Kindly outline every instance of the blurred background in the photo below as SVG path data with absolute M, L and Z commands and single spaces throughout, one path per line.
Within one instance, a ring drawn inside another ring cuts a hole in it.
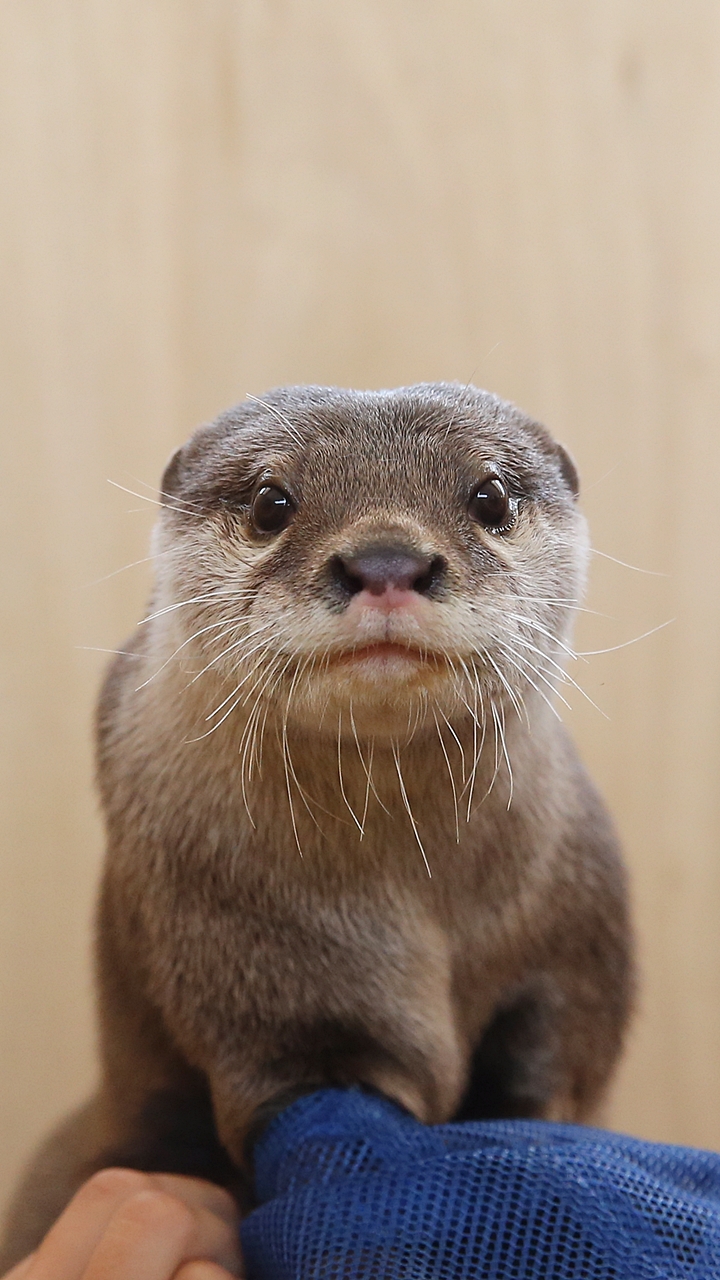
M 580 650 L 608 650 L 670 621 L 664 629 L 572 669 L 603 714 L 578 697 L 570 719 L 581 750 L 616 815 L 631 867 L 643 979 L 637 1019 L 607 1116 L 612 1126 L 649 1138 L 720 1148 L 720 809 L 717 776 L 720 753 L 720 431 L 720 8 L 715 0 L 442 0 L 123 0 L 5 0 L 0 7 L 0 182 L 2 418 L 2 843 L 0 849 L 0 1198 L 42 1131 L 92 1087 L 94 1072 L 90 948 L 92 902 L 103 846 L 92 780 L 91 712 L 104 662 L 140 618 L 149 584 L 148 538 L 155 508 L 107 482 L 151 496 L 168 454 L 196 425 L 242 397 L 288 381 L 383 387 L 430 379 L 471 380 L 516 401 L 547 424 L 577 457 L 595 546 L 589 606 L 577 630 Z

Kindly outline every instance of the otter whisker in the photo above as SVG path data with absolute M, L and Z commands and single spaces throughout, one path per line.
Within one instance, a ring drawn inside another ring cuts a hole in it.
M 146 680 L 136 687 L 137 692 L 151 683 L 177 656 L 184 648 L 195 640 L 200 636 L 218 628 L 226 625 L 227 619 L 223 618 L 200 629 L 184 640 L 156 670 Z
M 194 675 L 189 684 L 193 684 L 224 658 L 259 635 L 266 636 L 269 631 L 278 630 L 271 622 L 266 622 L 259 627 L 248 633 L 243 635 L 225 648 L 222 652 L 213 658 L 198 672 Z M 265 640 L 263 639 L 246 653 L 241 654 L 241 661 L 244 661 L 254 653 L 265 647 Z M 238 628 L 239 623 L 228 628 L 224 635 L 229 634 Z M 216 641 L 223 637 L 217 636 Z
M 498 735 L 498 723 L 497 714 L 494 701 L 491 696 L 490 705 L 494 727 L 494 770 L 489 785 L 485 794 L 479 803 L 478 807 L 484 803 L 491 793 L 495 784 L 499 772 L 501 757 Z
M 356 745 L 363 769 L 366 775 L 367 785 L 372 792 L 381 808 L 389 815 L 389 811 L 381 799 L 376 789 L 372 776 L 372 762 L 374 754 L 375 739 L 371 739 L 371 747 L 369 761 L 367 767 L 361 750 L 353 713 L 352 704 L 351 700 L 349 710 L 350 718 Z
M 454 663 L 451 664 L 455 681 L 455 687 L 457 695 L 468 711 L 474 723 L 475 729 L 482 729 L 483 737 L 480 748 L 476 750 L 476 735 L 474 731 L 473 747 L 475 760 L 473 768 L 477 768 L 477 763 L 484 739 L 485 726 L 481 684 L 479 675 L 471 658 L 472 671 L 468 669 L 467 663 L 457 654 L 454 659 L 461 667 L 467 684 L 473 693 L 473 707 L 469 703 L 462 690 L 462 683 L 458 678 Z M 482 708 L 480 718 L 478 718 L 478 698 Z
M 267 678 L 258 691 L 253 710 L 258 709 L 258 714 L 254 721 L 248 768 L 248 785 L 257 769 L 258 777 L 262 772 L 262 755 L 265 730 L 272 703 L 272 697 L 274 690 L 284 674 L 285 667 L 278 673 L 277 668 L 280 658 L 278 654 L 278 661 L 270 664 Z M 264 704 L 264 710 L 261 720 L 259 710 Z M 264 697 L 267 690 L 270 696 Z
M 80 651 L 102 653 L 120 656 L 126 656 L 130 658 L 140 659 L 144 658 L 144 654 L 134 652 L 96 646 L 80 645 L 75 645 L 74 649 Z
M 597 610 L 582 606 L 575 600 L 566 600 L 543 597 L 534 597 L 521 594 L 512 596 L 512 603 L 519 604 L 538 604 L 561 608 L 571 616 L 576 613 L 584 613 L 595 617 L 612 620 L 617 620 L 613 616 Z
M 391 745 L 398 776 L 400 789 L 403 803 L 408 814 L 415 838 L 420 849 L 423 860 L 428 877 L 432 879 L 432 874 L 425 851 L 411 807 L 407 794 L 401 768 L 397 745 L 394 739 Z
M 262 698 L 265 703 L 265 709 L 259 731 L 259 740 L 256 751 L 256 766 L 251 757 L 250 770 L 251 775 L 255 766 L 261 774 L 261 761 L 265 730 L 269 714 L 272 707 L 275 694 L 288 668 L 294 659 L 289 655 L 281 670 L 277 670 L 284 654 L 278 653 L 276 661 L 271 662 L 268 670 L 267 677 L 260 686 L 256 701 L 256 706 Z M 258 685 L 257 681 L 247 698 L 249 698 Z M 253 749 L 255 751 L 255 744 L 256 730 L 254 738 Z
M 499 712 L 493 702 L 492 707 L 493 716 L 496 722 L 496 726 L 499 736 L 501 750 L 506 763 L 509 777 L 509 795 L 507 805 L 508 812 L 512 802 L 514 787 L 514 782 L 512 769 L 507 747 L 505 728 L 505 713 L 504 708 L 501 703 Z
M 364 800 L 362 819 L 362 828 L 360 838 L 362 840 L 365 833 L 365 827 L 369 805 L 369 801 L 372 784 L 372 766 L 374 755 L 375 743 L 375 739 L 372 738 L 370 744 L 368 768 L 366 769 L 367 777 Z M 364 762 L 361 755 L 361 759 L 364 767 Z
M 452 725 L 443 711 L 439 706 L 438 709 L 449 731 L 457 746 L 460 753 L 461 765 L 461 781 L 465 783 L 465 756 L 464 749 L 460 740 Z
M 232 692 L 207 718 L 213 717 L 238 690 L 259 671 L 258 680 L 250 686 L 243 696 L 242 701 L 247 704 L 261 681 L 266 671 L 270 677 L 277 675 L 278 683 L 284 673 L 294 660 L 293 655 L 288 655 L 282 650 L 277 650 L 267 666 L 266 664 L 266 646 L 264 642 L 260 642 L 249 650 L 247 654 L 242 654 L 236 666 L 236 671 L 240 671 L 249 658 L 258 652 L 259 655 L 252 664 L 249 671 L 245 673 Z M 286 661 L 282 671 L 278 673 L 277 669 L 284 656 Z
M 668 576 L 665 572 L 651 570 L 634 565 L 619 559 L 607 553 L 601 551 L 591 546 L 590 553 L 606 559 L 620 566 L 646 575 L 667 577 Z
M 226 698 L 205 717 L 206 723 L 215 717 L 221 709 L 231 702 L 231 704 L 220 719 L 205 733 L 196 738 L 185 740 L 189 742 L 198 742 L 209 736 L 226 721 L 241 702 L 247 702 L 254 692 L 256 685 L 251 686 L 250 690 L 245 694 L 239 692 L 246 683 L 263 664 L 262 656 L 245 675 Z M 290 658 L 286 666 L 291 662 Z M 258 678 L 262 679 L 262 675 Z
M 242 751 L 241 772 L 241 787 L 245 806 L 251 821 L 254 824 L 246 797 L 246 788 L 251 784 L 256 764 L 260 773 L 261 757 L 265 728 L 271 704 L 270 699 L 263 696 L 270 685 L 270 696 L 292 660 L 288 658 L 281 670 L 282 654 L 278 654 L 271 661 L 266 669 L 258 678 L 244 699 L 245 704 L 254 693 L 257 693 L 243 733 L 238 752 Z M 258 726 L 260 726 L 260 739 L 258 747 Z M 264 704 L 261 725 L 260 716 Z
M 460 661 L 471 683 L 474 695 L 474 708 L 471 712 L 473 723 L 473 762 L 468 780 L 463 789 L 463 796 L 467 790 L 467 798 L 466 821 L 469 822 L 472 810 L 472 802 L 477 773 L 486 735 L 486 719 L 482 691 L 478 682 L 470 677 L 464 662 Z M 478 700 L 480 701 L 481 713 L 481 722 L 478 721 Z M 478 744 L 478 727 L 483 730 Z
M 297 666 L 293 676 L 285 707 L 282 726 L 283 748 L 283 755 L 299 794 L 308 813 L 315 825 L 322 835 L 324 834 L 310 806 L 309 798 L 300 783 L 293 763 L 289 747 L 288 734 L 288 721 L 290 705 L 298 678 L 312 660 L 312 655 L 307 655 L 303 662 Z M 324 812 L 328 812 L 323 806 L 317 805 Z M 329 817 L 335 816 L 328 813 Z
M 124 565 L 88 583 L 83 584 L 80 589 L 87 590 L 103 583 L 134 567 L 138 567 L 139 565 L 156 561 L 160 556 L 164 556 L 172 553 L 173 548 L 169 548 L 164 551 L 155 553 Z
M 672 618 L 652 628 L 641 635 L 616 645 L 606 648 L 594 651 L 586 651 L 577 654 L 579 657 L 586 658 L 592 656 L 597 656 L 619 650 L 634 644 L 656 633 L 675 622 L 676 619 Z
M 594 701 L 578 682 L 573 679 L 561 665 L 548 654 L 540 650 L 529 641 L 516 634 L 515 640 L 518 644 L 536 654 L 557 670 L 557 679 L 573 687 L 585 698 L 588 703 L 606 719 L 611 719 Z
M 114 487 L 134 497 L 162 508 L 170 508 L 198 519 L 202 518 L 202 513 L 185 506 L 175 500 L 171 504 L 166 502 L 162 502 L 135 491 L 109 478 L 108 477 L 107 482 Z
M 528 669 L 540 678 L 540 674 L 528 660 L 517 654 L 510 648 L 508 643 L 497 642 L 506 659 L 524 678 L 545 702 L 553 714 L 558 720 L 563 720 L 556 708 L 546 694 L 539 687 L 528 673 Z M 552 684 L 553 691 L 560 700 L 566 702 Z M 569 703 L 564 704 L 569 707 Z
M 475 771 L 477 771 L 479 757 L 482 750 L 482 740 L 480 746 L 478 750 L 478 692 L 473 684 L 474 696 L 474 707 L 470 707 L 470 703 L 465 697 L 460 681 L 456 681 L 456 693 L 462 704 L 468 712 L 473 725 L 473 763 L 468 774 L 468 778 L 462 778 L 462 790 L 459 795 L 461 800 L 467 790 L 474 786 Z M 484 738 L 484 723 L 483 725 L 483 740 Z
M 280 679 L 292 659 L 287 660 L 282 670 L 277 674 L 283 655 L 279 652 L 270 662 L 263 676 L 259 677 L 245 698 L 246 703 L 257 689 L 257 695 L 244 728 L 239 749 L 242 753 L 241 768 L 241 788 L 244 804 L 252 825 L 255 825 L 249 806 L 246 787 L 250 785 L 253 775 L 253 754 L 255 750 L 258 726 L 263 705 L 263 695 L 269 683 L 273 686 Z M 264 729 L 270 705 L 266 699 L 261 735 Z M 248 747 L 251 751 L 248 758 Z M 262 750 L 262 736 L 260 747 Z
M 137 625 L 142 626 L 176 610 L 190 605 L 212 601 L 223 601 L 240 602 L 248 598 L 252 598 L 254 593 L 250 591 L 239 591 L 235 589 L 223 588 L 216 588 L 211 591 L 183 600 L 175 602 L 141 618 Z
M 297 848 L 302 860 L 304 857 L 298 834 L 297 824 L 291 791 L 288 758 L 287 733 L 284 726 L 282 736 L 282 752 L 287 795 L 292 827 Z
M 450 415 L 444 438 L 447 443 L 451 431 L 455 426 L 459 419 L 463 406 L 459 405 L 455 411 Z M 463 389 L 463 392 L 467 392 L 475 375 L 476 369 L 473 373 Z M 489 354 L 500 344 L 496 343 Z
M 249 393 L 246 393 L 246 398 L 256 403 L 261 405 L 270 412 L 289 430 L 292 437 L 296 443 L 302 446 L 305 444 L 299 432 L 287 416 L 282 413 L 278 408 L 265 400 Z
M 427 709 L 427 691 L 421 688 L 418 692 L 415 700 L 410 706 L 408 710 L 408 721 L 406 742 L 408 743 L 412 741 L 414 737 Z M 412 727 L 410 721 L 414 711 Z
M 558 686 L 560 679 L 558 672 L 532 662 L 521 654 L 513 650 L 515 656 L 518 661 L 526 663 L 529 668 L 549 689 L 554 696 L 565 705 L 568 710 L 572 710 L 571 704 L 560 692 Z M 524 643 L 520 637 L 514 636 L 514 644 L 521 644 L 539 659 L 545 661 L 546 655 L 534 646 Z M 561 675 L 565 676 L 564 671 L 560 668 Z
M 251 780 L 255 770 L 260 778 L 262 775 L 262 755 L 264 743 L 264 738 L 267 721 L 270 709 L 269 703 L 267 703 L 262 718 L 254 732 L 253 747 L 251 755 L 250 764 L 249 780 Z
M 241 680 L 237 683 L 229 694 L 210 712 L 205 717 L 206 722 L 212 720 L 239 692 L 258 670 L 262 671 L 265 661 L 264 646 L 257 646 L 256 649 L 260 649 L 261 655 L 244 674 Z M 253 693 L 255 686 L 253 685 L 247 693 L 246 702 Z M 234 706 L 238 705 L 245 696 L 241 694 Z M 194 681 L 190 682 L 185 688 L 189 688 Z
M 292 798 L 291 779 L 291 774 L 307 810 L 315 824 L 318 825 L 315 816 L 310 809 L 299 782 L 290 756 L 287 729 L 287 724 L 291 697 L 299 671 L 299 667 L 296 668 L 286 704 L 281 733 L 283 763 L 290 814 L 295 841 L 301 858 L 305 858 L 300 843 L 294 806 Z
M 518 614 L 512 614 L 507 615 L 513 620 L 530 627 L 531 629 L 539 632 L 565 653 L 567 657 L 573 660 L 577 660 L 582 656 L 575 651 L 559 637 L 541 624 L 536 619 L 532 619 Z
M 286 672 L 294 660 L 292 655 L 286 655 L 280 650 L 263 671 L 263 662 L 256 662 L 253 667 L 253 673 L 260 668 L 260 673 L 250 689 L 245 692 L 242 699 L 243 705 L 247 704 L 256 692 L 258 697 L 265 697 L 268 702 L 273 698 Z M 284 665 L 280 665 L 284 656 L 286 659 Z
M 517 696 L 499 667 L 487 650 L 476 651 L 493 669 L 496 673 L 503 687 L 507 693 L 517 714 L 519 719 L 523 719 L 523 711 L 527 719 L 527 713 L 521 698 Z
M 206 732 L 194 738 L 185 739 L 186 743 L 195 743 L 201 741 L 210 736 L 225 722 L 243 700 L 243 695 L 238 693 L 241 686 L 249 676 L 248 676 L 237 686 L 225 700 L 208 715 L 205 718 L 205 723 L 212 719 L 231 699 L 235 699 L 226 710 L 220 719 L 215 722 Z
M 456 843 L 460 844 L 459 815 L 457 789 L 452 768 L 435 710 L 433 708 L 433 714 L 438 737 L 443 755 L 445 760 L 449 776 L 453 799 L 455 820 Z
M 477 682 L 474 675 L 470 671 L 466 663 L 463 658 L 457 655 L 456 660 L 459 664 L 465 677 L 468 687 L 477 694 Z M 461 698 L 465 705 L 477 722 L 477 718 L 476 714 L 470 706 L 466 699 L 461 694 Z M 456 669 L 453 666 L 453 671 Z M 458 689 L 461 687 L 458 684 Z
M 342 798 L 360 833 L 361 839 L 364 834 L 363 824 L 358 818 L 346 794 L 342 769 L 342 713 L 341 709 L 338 713 L 337 749 L 338 773 L 340 790 Z
M 243 641 L 250 641 L 258 632 L 254 631 L 247 633 L 245 629 L 248 620 L 243 616 L 235 616 L 231 618 L 225 617 L 223 623 L 225 628 L 203 642 L 202 648 L 206 652 L 230 635 L 237 635 L 238 631 L 242 631 L 242 635 L 239 639 Z M 220 655 L 220 659 L 231 650 L 227 649 Z M 205 672 L 195 673 L 197 678 Z
M 131 480 L 150 492 L 169 499 L 173 502 L 177 500 L 176 495 L 149 484 L 131 473 L 128 473 Z M 181 499 L 188 510 L 200 515 L 206 514 L 203 508 L 192 502 L 186 499 Z
M 256 825 L 249 806 L 247 790 L 251 780 L 251 774 L 248 768 L 248 750 L 251 742 L 254 742 L 254 728 L 257 722 L 261 705 L 260 697 L 258 697 L 248 717 L 241 739 L 239 751 L 242 750 L 241 763 L 241 792 L 244 806 L 251 824 L 254 830 Z

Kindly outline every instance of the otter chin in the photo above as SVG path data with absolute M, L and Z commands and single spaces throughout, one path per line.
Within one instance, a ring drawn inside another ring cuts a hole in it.
M 108 839 L 96 930 L 101 1082 L 97 1097 L 49 1141 L 34 1163 L 12 1212 L 5 1266 L 31 1249 L 88 1171 L 108 1163 L 213 1176 L 249 1203 L 253 1136 L 292 1096 L 330 1084 L 367 1086 L 395 1099 L 424 1122 L 514 1115 L 580 1121 L 596 1116 L 619 1055 L 633 999 L 633 959 L 625 874 L 612 823 L 554 706 L 586 573 L 588 542 L 573 461 L 543 426 L 509 403 L 478 388 L 439 383 L 379 392 L 293 386 L 250 398 L 199 429 L 169 462 L 159 488 L 162 506 L 153 542 L 155 581 L 147 614 L 110 666 L 97 713 L 97 774 Z
M 434 729 L 432 707 L 452 704 L 453 696 L 449 661 L 444 655 L 399 643 L 378 641 L 331 653 L 320 669 L 310 675 L 304 688 L 299 689 L 288 716 L 298 730 L 305 723 L 310 731 L 350 738 L 361 732 L 375 744 L 378 740 L 406 740 L 412 724 L 413 736 Z

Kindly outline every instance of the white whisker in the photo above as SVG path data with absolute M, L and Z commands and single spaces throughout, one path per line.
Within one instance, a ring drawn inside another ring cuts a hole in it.
M 134 567 L 155 561 L 161 556 L 169 554 L 171 549 L 150 555 L 124 565 L 119 568 L 88 583 L 82 584 L 81 590 L 87 590 L 103 583 Z
M 187 638 L 180 644 L 151 676 L 136 688 L 136 692 L 150 684 L 177 656 L 184 648 L 200 636 L 217 628 L 225 625 L 226 620 L 222 619 L 206 626 L 200 629 Z
M 609 721 L 610 717 L 599 707 L 578 682 L 574 680 L 560 664 L 548 654 L 538 649 L 522 637 L 516 635 L 514 639 L 516 643 L 536 654 L 556 669 L 557 679 L 575 688 L 597 712 Z
M 367 788 L 371 790 L 376 800 L 385 813 L 389 815 L 389 811 L 381 799 L 376 789 L 372 776 L 372 762 L 374 755 L 375 738 L 371 740 L 370 758 L 367 766 L 366 766 L 360 746 L 351 703 L 349 713 L 357 750 L 367 779 Z
M 571 660 L 576 660 L 581 656 L 559 637 L 536 620 L 517 614 L 509 614 L 508 616 L 515 621 L 519 622 L 542 634 L 565 653 Z
M 555 717 L 561 722 L 562 718 L 556 708 L 546 694 L 539 687 L 528 673 L 528 669 L 540 678 L 540 674 L 530 662 L 521 655 L 516 654 L 510 647 L 507 641 L 499 645 L 506 659 L 532 687 L 545 702 Z M 551 688 L 556 696 L 570 709 L 568 704 L 558 692 L 554 685 L 550 684 Z
M 222 652 L 210 660 L 202 669 L 194 675 L 190 683 L 191 686 L 213 667 L 250 640 L 261 634 L 266 635 L 268 631 L 276 630 L 272 623 L 268 622 L 248 633 L 243 635 L 225 648 Z M 241 654 L 241 661 L 245 661 L 257 651 L 266 648 L 266 642 L 264 638 L 245 653 Z M 223 635 L 229 634 L 241 624 L 237 623 L 230 626 Z M 219 639 L 223 637 L 215 637 Z
M 262 406 L 276 417 L 277 420 L 288 429 L 294 441 L 298 444 L 304 447 L 304 442 L 300 433 L 295 425 L 275 406 L 260 397 L 246 393 L 246 399 L 250 400 Z
M 478 651 L 478 656 L 484 659 L 493 669 L 510 699 L 519 719 L 523 719 L 523 711 L 525 711 L 525 718 L 527 719 L 526 709 L 522 703 L 522 699 L 517 696 L 506 678 L 487 649 Z
M 392 744 L 392 749 L 399 781 L 401 794 L 405 808 L 408 814 L 415 838 L 420 849 L 423 860 L 428 877 L 432 879 L 432 874 L 425 851 L 409 801 L 405 787 L 398 752 L 397 744 L 393 741 Z
M 338 711 L 338 718 L 337 749 L 338 773 L 340 790 L 343 800 L 359 831 L 361 839 L 364 831 L 362 822 L 358 818 L 346 794 L 342 769 L 342 712 Z
M 449 775 L 453 799 L 455 819 L 456 839 L 456 843 L 460 844 L 459 815 L 457 789 L 452 768 L 437 717 L 433 709 L 434 719 L 438 737 Z
M 164 498 L 168 498 L 172 502 L 176 501 L 176 495 L 158 488 L 149 484 L 136 476 L 129 474 L 134 483 L 138 484 L 143 488 Z M 199 515 L 204 515 L 205 513 L 201 507 L 183 498 L 183 503 L 189 512 Z
M 252 596 L 253 592 L 233 590 L 228 588 L 217 588 L 211 591 L 171 604 L 153 612 L 140 619 L 137 625 L 142 626 L 160 617 L 164 616 L 181 608 L 200 603 L 205 603 L 209 601 L 220 601 L 224 603 L 228 601 L 240 603 L 244 599 Z
M 506 740 L 504 709 L 501 704 L 499 713 L 493 703 L 492 709 L 500 739 L 501 748 L 507 767 L 509 778 L 509 795 L 507 805 L 508 811 L 511 806 L 514 790 L 514 783 L 513 774 L 508 752 Z
M 464 749 L 461 742 L 450 721 L 443 711 L 441 707 L 437 707 L 441 716 L 457 746 L 460 754 L 461 768 L 461 780 L 464 785 L 466 776 L 466 766 Z M 455 675 L 454 666 L 452 668 Z
M 126 656 L 132 658 L 139 659 L 145 656 L 139 653 L 95 646 L 77 645 L 73 647 L 80 651 L 94 652 L 122 656 Z
M 308 655 L 301 664 L 297 667 L 293 676 L 285 707 L 282 728 L 283 756 L 286 766 L 286 778 L 288 768 L 303 803 L 311 819 L 322 835 L 323 833 L 310 806 L 309 799 L 300 783 L 295 770 L 290 751 L 287 730 L 290 705 L 297 681 L 300 675 L 313 660 L 312 655 Z M 293 825 L 295 830 L 295 823 L 293 814 Z
M 173 499 L 172 504 L 166 502 L 162 502 L 143 494 L 139 493 L 111 479 L 107 478 L 109 484 L 131 496 L 135 497 L 142 501 L 155 505 L 161 508 L 172 509 L 176 510 L 181 513 L 191 516 L 196 519 L 202 519 L 202 514 L 198 511 L 187 507 Z
M 631 564 L 599 550 L 596 548 L 590 548 L 591 553 L 606 559 L 618 565 L 640 573 L 652 576 L 668 577 L 667 573 L 660 571 L 656 571 L 647 569 L 637 566 Z
M 662 630 L 676 621 L 674 618 L 666 621 L 652 628 L 641 635 L 611 647 L 593 651 L 585 651 L 578 656 L 585 657 L 596 656 L 617 651 L 634 644 Z

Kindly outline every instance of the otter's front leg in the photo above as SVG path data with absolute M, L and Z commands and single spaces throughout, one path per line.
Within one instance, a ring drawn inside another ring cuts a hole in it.
M 610 843 L 590 864 L 592 871 L 584 876 L 584 893 L 568 894 L 566 885 L 557 888 L 558 909 L 548 911 L 543 944 L 530 958 L 524 978 L 501 995 L 473 1053 L 468 1086 L 455 1118 L 461 1120 L 513 1117 L 578 1122 L 594 1121 L 620 1053 L 634 995 L 634 968 L 624 883 Z
M 161 922 L 147 945 L 146 999 L 156 1007 L 178 1053 L 208 1080 L 220 1140 L 236 1164 L 245 1162 L 248 1136 L 258 1115 L 292 1094 L 330 1085 L 363 1084 L 386 1093 L 423 1120 L 431 1123 L 449 1117 L 464 1088 L 467 1049 L 459 1040 L 454 1009 L 448 943 L 440 928 L 417 910 L 410 914 L 404 901 L 377 903 L 356 897 L 339 909 L 301 890 L 282 906 L 264 896 L 255 901 L 245 882 L 244 903 L 226 911 L 203 904 L 202 928 L 198 918 L 199 908 L 182 893 L 164 905 L 155 918 Z

